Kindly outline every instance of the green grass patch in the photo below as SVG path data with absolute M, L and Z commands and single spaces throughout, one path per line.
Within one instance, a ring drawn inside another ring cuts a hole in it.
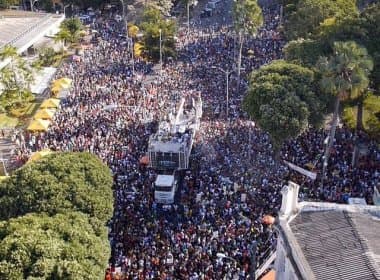
M 380 113 L 380 97 L 378 96 L 371 95 L 364 101 L 363 116 L 363 120 L 364 130 L 372 136 L 379 139 L 380 135 L 380 120 L 378 116 Z M 346 106 L 343 113 L 343 119 L 348 126 L 352 128 L 356 127 L 357 106 Z
M 8 115 L 4 113 L 3 113 L 1 114 L 0 115 L 0 129 L 11 128 L 15 128 L 19 123 L 19 119 Z

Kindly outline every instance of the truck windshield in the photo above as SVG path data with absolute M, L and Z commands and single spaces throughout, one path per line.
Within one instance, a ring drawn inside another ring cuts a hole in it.
M 171 192 L 172 190 L 172 186 L 155 186 L 155 191 L 167 192 Z

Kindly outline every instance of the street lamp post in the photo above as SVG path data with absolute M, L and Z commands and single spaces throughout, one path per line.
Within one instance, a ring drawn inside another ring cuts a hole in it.
M 229 75 L 235 71 L 236 69 L 229 70 L 225 70 L 219 67 L 213 66 L 212 65 L 212 69 L 217 69 L 224 73 L 226 76 L 226 109 L 227 119 L 229 115 Z M 243 68 L 239 69 L 242 70 L 246 70 Z
M 187 0 L 187 29 L 189 35 L 190 33 L 190 0 Z
M 159 29 L 159 50 L 160 54 L 159 52 L 160 58 L 160 73 L 162 76 L 162 31 L 163 30 Z
M 64 6 L 63 8 L 63 12 L 65 19 L 66 17 L 66 8 L 70 6 L 72 4 L 68 4 Z
M 128 26 L 127 21 L 125 8 L 125 4 L 123 0 L 120 0 L 120 1 L 122 5 L 122 13 L 123 21 L 125 26 L 126 34 L 126 35 L 127 40 L 129 36 L 128 33 Z
M 132 36 L 130 39 L 131 48 L 130 46 L 131 51 L 132 65 L 132 76 L 134 76 L 135 68 L 134 50 L 134 44 Z

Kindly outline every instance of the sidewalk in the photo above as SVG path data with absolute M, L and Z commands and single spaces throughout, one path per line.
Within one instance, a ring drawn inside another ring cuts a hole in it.
M 15 144 L 11 141 L 11 137 L 6 135 L 5 137 L 1 137 L 0 140 L 0 162 L 1 160 L 0 164 L 0 175 L 2 176 L 7 175 L 11 172 L 14 167 L 14 155 L 11 154 L 11 151 L 15 149 Z M 4 167 L 5 165 L 5 169 L 4 171 Z

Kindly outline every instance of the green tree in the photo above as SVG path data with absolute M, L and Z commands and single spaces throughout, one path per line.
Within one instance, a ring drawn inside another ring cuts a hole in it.
M 113 1 L 107 0 L 64 0 L 62 1 L 64 5 L 72 4 L 75 6 L 79 7 L 84 10 L 91 7 L 95 9 L 99 9 L 100 8 L 104 5 L 107 4 L 109 4 Z M 127 0 L 123 0 L 125 1 Z
M 293 40 L 301 37 L 304 38 L 308 38 L 326 19 L 336 17 L 341 17 L 343 18 L 349 15 L 354 15 L 358 13 L 355 0 L 304 0 L 302 1 L 293 1 L 288 5 L 292 6 L 285 9 L 285 34 L 289 40 Z
M 0 60 L 9 60 L 9 64 L 5 67 L 0 70 L 0 82 L 3 87 L 3 93 L 0 97 L 0 101 L 2 105 L 7 104 L 10 108 L 14 104 L 19 103 L 23 101 L 23 96 L 29 95 L 30 91 L 30 85 L 34 80 L 34 76 L 37 70 L 34 68 L 19 56 L 15 47 L 7 45 L 1 49 L 0 54 Z
M 236 0 L 233 7 L 234 17 L 234 28 L 239 37 L 239 54 L 237 64 L 238 76 L 240 80 L 241 65 L 242 53 L 245 35 L 256 36 L 258 29 L 262 26 L 263 22 L 263 18 L 262 11 L 256 0 Z
M 16 280 L 23 279 L 90 279 L 104 279 L 104 271 L 106 267 L 110 253 L 109 243 L 107 239 L 107 231 L 104 226 L 100 232 L 94 229 L 89 219 L 85 214 L 77 212 L 69 212 L 65 214 L 58 214 L 54 216 L 48 216 L 45 214 L 28 214 L 24 216 L 6 221 L 0 222 L 0 279 Z
M 19 1 L 17 0 L 0 0 L 0 9 L 7 9 L 10 7 L 8 6 L 14 5 L 18 5 L 19 3 Z
M 330 18 L 324 21 L 315 31 L 311 38 L 303 40 L 299 39 L 288 43 L 284 50 L 286 59 L 292 62 L 296 62 L 302 65 L 310 67 L 316 64 L 320 56 L 329 56 L 333 54 L 334 41 L 353 41 L 366 47 L 374 62 L 374 68 L 371 73 L 370 80 L 371 88 L 375 89 L 375 94 L 378 94 L 380 87 L 380 29 L 376 27 L 380 25 L 380 2 L 375 5 L 371 5 L 358 15 L 354 14 L 343 18 Z
M 5 219 L 22 215 L 32 212 L 46 212 L 52 215 L 58 213 L 69 211 L 80 211 L 87 214 L 91 217 L 98 219 L 104 224 L 112 216 L 113 208 L 112 183 L 113 182 L 110 170 L 95 156 L 88 153 L 54 153 L 37 161 L 26 165 L 19 169 L 7 180 L 0 183 L 0 218 Z
M 52 0 L 40 0 L 39 3 L 39 7 L 45 11 L 48 12 L 54 12 L 54 6 Z
M 63 55 L 65 49 L 66 43 L 71 41 L 71 36 L 68 30 L 61 28 L 57 34 L 55 34 L 54 41 L 58 43 L 60 42 L 61 44 L 61 54 Z
M 369 78 L 368 78 L 373 66 L 372 60 L 368 57 L 367 50 L 352 41 L 346 42 L 334 42 L 334 54 L 328 58 L 323 56 L 318 63 L 318 68 L 322 74 L 322 78 L 320 83 L 321 89 L 335 96 L 336 97 L 332 122 L 327 146 L 325 150 L 323 167 L 322 184 L 325 176 L 331 149 L 334 141 L 339 112 L 340 102 L 349 98 L 354 93 L 357 95 L 361 94 L 368 86 L 369 82 Z
M 143 43 L 146 55 L 150 58 L 157 61 L 160 56 L 160 29 L 161 31 L 161 37 L 162 53 L 163 57 L 171 57 L 175 56 L 175 43 L 174 36 L 176 29 L 176 25 L 174 21 L 165 19 L 164 18 L 159 10 L 151 7 L 148 7 L 144 12 L 142 22 L 140 25 L 143 33 Z
M 148 6 L 155 9 L 159 10 L 163 15 L 168 16 L 170 15 L 170 11 L 173 5 L 173 1 L 169 0 L 151 0 L 150 2 L 149 0 Z
M 299 64 L 308 67 L 313 67 L 321 56 L 327 55 L 330 53 L 330 49 L 328 45 L 321 44 L 320 41 L 312 39 L 307 39 L 299 38 L 301 39 L 294 40 L 287 43 L 284 48 L 285 59 L 290 62 Z
M 244 100 L 243 105 L 248 114 L 257 122 L 259 126 L 269 133 L 273 141 L 275 152 L 279 151 L 283 141 L 296 136 L 306 128 L 308 124 L 317 125 L 321 122 L 322 118 L 323 106 L 319 100 L 315 93 L 315 83 L 313 71 L 298 65 L 279 60 L 267 65 L 252 73 L 249 82 L 249 86 L 248 93 Z
M 374 62 L 374 68 L 371 74 L 371 83 L 376 90 L 380 93 L 380 27 L 380 1 L 377 4 L 369 6 L 368 8 L 363 11 L 360 17 L 359 22 L 360 29 L 362 33 L 360 34 L 366 34 L 363 40 L 359 42 L 365 46 L 372 57 Z
M 70 19 L 66 19 L 61 23 L 60 30 L 56 35 L 56 41 L 61 41 L 65 43 L 69 43 L 73 44 L 78 42 L 79 41 L 81 32 L 84 28 L 79 18 L 68 18 Z
M 42 66 L 47 67 L 52 66 L 56 61 L 56 54 L 55 50 L 51 47 L 45 47 L 47 48 L 43 48 L 38 51 L 39 61 Z

